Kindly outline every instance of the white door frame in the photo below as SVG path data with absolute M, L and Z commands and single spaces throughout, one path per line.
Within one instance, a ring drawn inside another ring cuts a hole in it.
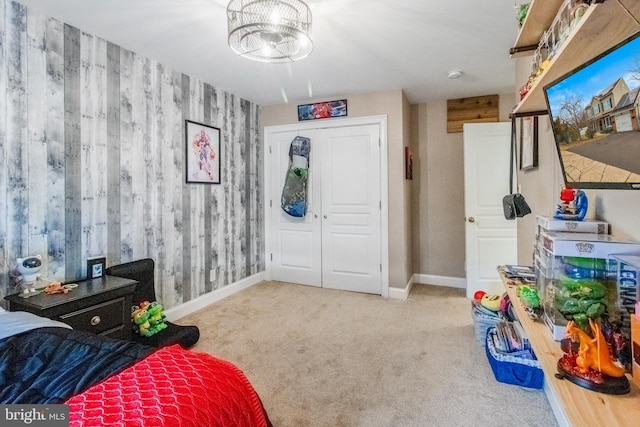
M 264 127 L 264 187 L 265 249 L 265 280 L 272 280 L 272 263 L 269 255 L 273 246 L 270 229 L 271 219 L 270 203 L 279 204 L 280 194 L 271 195 L 271 163 L 269 155 L 271 134 L 281 132 L 298 131 L 369 125 L 374 124 L 380 127 L 380 157 L 381 187 L 380 191 L 381 203 L 381 228 L 380 232 L 382 275 L 381 296 L 385 298 L 389 297 L 389 246 L 388 231 L 389 227 L 388 210 L 388 154 L 387 131 L 387 115 L 376 115 L 362 117 L 313 121 L 284 125 L 270 126 Z

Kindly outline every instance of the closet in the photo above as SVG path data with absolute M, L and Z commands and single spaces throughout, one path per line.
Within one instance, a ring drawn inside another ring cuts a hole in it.
M 382 155 L 382 127 L 380 123 L 351 124 L 346 120 L 339 120 L 328 126 L 323 122 L 265 128 L 265 141 L 267 148 L 265 161 L 266 177 L 270 183 L 267 189 L 267 261 L 271 266 L 271 278 L 275 280 L 329 288 L 383 295 L 383 271 L 388 269 L 383 264 L 383 243 L 386 239 L 386 217 L 383 213 L 383 197 L 386 210 L 386 195 L 382 191 L 382 183 L 386 181 L 386 156 Z M 311 142 L 307 188 L 308 209 L 304 218 L 291 217 L 280 208 L 281 196 L 289 163 L 289 146 L 297 135 L 309 138 Z

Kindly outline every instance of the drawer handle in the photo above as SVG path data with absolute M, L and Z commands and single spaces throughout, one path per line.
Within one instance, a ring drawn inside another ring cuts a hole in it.
M 90 323 L 94 326 L 98 325 L 101 321 L 101 320 L 100 316 L 96 316 L 98 315 L 92 317 Z

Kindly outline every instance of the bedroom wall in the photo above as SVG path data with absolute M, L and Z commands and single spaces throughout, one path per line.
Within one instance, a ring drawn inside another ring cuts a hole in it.
M 404 146 L 410 146 L 409 125 L 409 103 L 401 90 L 389 91 L 369 94 L 342 96 L 337 96 L 331 99 L 347 99 L 348 109 L 348 117 L 359 117 L 386 114 L 387 118 L 389 209 L 389 287 L 404 288 L 410 280 L 413 273 L 412 258 L 412 248 L 413 232 L 411 218 L 411 181 L 404 180 Z M 297 104 L 282 104 L 262 107 L 263 126 L 269 126 L 290 124 L 298 122 L 297 109 Z M 326 101 L 323 99 L 307 101 L 312 102 Z
M 13 292 L 8 273 L 17 257 L 38 254 L 44 257 L 42 276 L 57 280 L 77 280 L 85 276 L 87 257 L 106 256 L 108 265 L 149 257 L 155 259 L 159 297 L 167 309 L 259 272 L 265 270 L 262 192 L 263 158 L 260 107 L 175 70 L 9 0 L 0 0 L 0 219 L 0 297 Z M 186 184 L 184 173 L 185 154 L 184 125 L 185 118 L 221 128 L 221 185 Z M 209 270 L 215 270 L 217 280 L 209 281 Z
M 448 279 L 459 279 L 463 282 L 466 277 L 465 264 L 464 163 L 463 133 L 447 133 L 447 100 L 442 100 L 423 104 L 411 105 L 412 129 L 412 145 L 414 149 L 414 188 L 413 227 L 414 232 L 413 263 L 415 273 L 428 276 L 438 276 L 430 280 L 442 280 L 443 284 L 452 282 Z M 509 114 L 514 105 L 513 94 L 501 94 L 499 100 L 499 121 L 509 121 Z

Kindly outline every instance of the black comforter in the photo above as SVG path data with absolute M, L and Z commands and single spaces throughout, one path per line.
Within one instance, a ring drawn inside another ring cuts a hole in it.
M 0 340 L 0 404 L 47 404 L 63 403 L 72 396 L 113 374 L 117 373 L 153 352 L 154 348 L 131 342 L 111 339 L 69 329 L 52 327 L 32 330 Z

